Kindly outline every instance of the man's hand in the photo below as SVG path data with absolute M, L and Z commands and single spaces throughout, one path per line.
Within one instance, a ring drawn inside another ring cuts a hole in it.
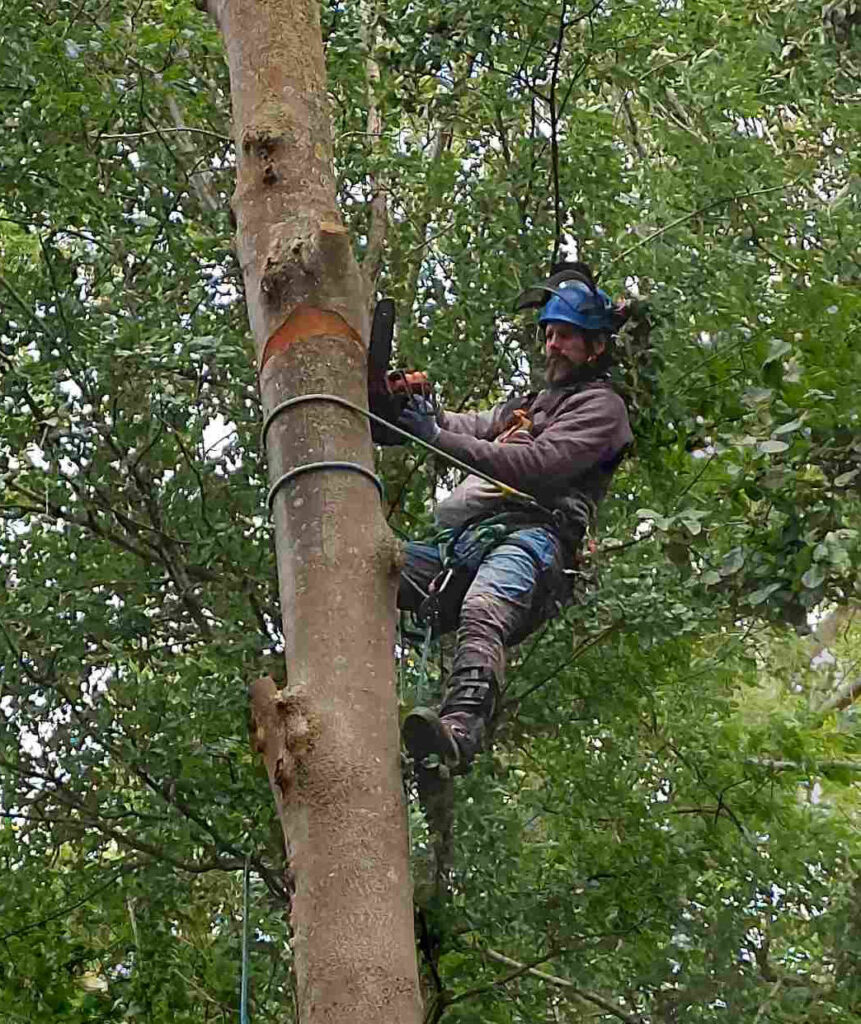
M 426 398 L 414 396 L 404 409 L 396 423 L 397 426 L 428 443 L 434 443 L 440 432 L 440 428 L 436 421 L 436 413 L 432 402 Z

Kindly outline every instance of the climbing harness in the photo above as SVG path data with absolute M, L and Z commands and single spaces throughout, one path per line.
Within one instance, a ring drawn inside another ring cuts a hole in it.
M 529 543 L 515 535 L 518 531 L 531 527 L 556 525 L 552 516 L 548 519 L 534 512 L 518 514 L 509 512 L 500 514 L 489 519 L 479 515 L 454 528 L 442 530 L 430 538 L 429 542 L 437 546 L 441 567 L 429 584 L 426 592 L 408 576 L 406 581 L 422 594 L 423 600 L 415 615 L 426 624 L 422 661 L 421 683 L 424 683 L 429 643 L 434 636 L 445 631 L 443 620 L 444 599 L 452 591 L 456 602 L 462 597 L 479 567 L 493 550 L 504 544 L 520 549 L 531 559 L 537 570 L 540 579 L 546 577 L 546 569 Z M 565 569 L 562 574 L 566 579 L 573 570 Z

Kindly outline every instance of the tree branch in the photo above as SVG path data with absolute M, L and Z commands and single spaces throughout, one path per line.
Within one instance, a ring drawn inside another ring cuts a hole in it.
M 754 766 L 766 768 L 776 771 L 798 771 L 810 775 L 835 770 L 861 772 L 861 759 L 851 760 L 830 759 L 805 762 L 773 759 L 761 757 L 746 757 L 743 763 Z
M 637 124 L 633 114 L 629 99 L 629 95 L 626 90 L 623 94 L 621 104 L 634 147 L 640 159 L 647 160 L 647 153 L 641 142 Z
M 586 638 L 578 644 L 573 653 L 561 663 L 557 665 L 551 673 L 538 682 L 504 703 L 503 709 L 507 711 L 512 705 L 519 705 L 528 696 L 545 685 L 549 681 L 559 675 L 560 672 L 593 646 L 599 643 L 621 628 L 623 622 L 617 621 L 606 627 L 598 633 Z
M 114 885 L 121 876 L 131 870 L 133 866 L 125 865 L 117 871 L 113 873 L 110 879 L 87 893 L 80 899 L 37 921 L 6 933 L 0 936 L 0 942 L 35 931 L 54 920 L 64 917 L 103 891 Z
M 826 714 L 831 712 L 844 710 L 854 703 L 861 695 L 861 677 L 850 680 L 846 680 L 827 698 L 816 709 L 819 713 Z
M 620 1009 L 617 1005 L 598 993 L 578 986 L 569 980 L 540 971 L 531 966 L 523 964 L 509 957 L 490 949 L 481 951 L 490 959 L 518 969 L 517 974 L 525 973 L 571 992 L 579 998 L 599 1007 L 607 1013 L 628 1024 L 644 1024 L 644 1019 L 637 1014 L 629 1014 Z
M 186 172 L 189 182 L 203 204 L 212 212 L 216 212 L 220 209 L 221 205 L 211 186 L 211 177 L 205 170 L 203 174 L 197 175 L 193 178 Z M 167 101 L 169 110 L 175 125 L 175 130 L 178 134 L 178 144 L 185 156 L 196 159 L 193 145 L 183 133 L 189 129 L 182 125 L 183 118 L 182 113 L 175 98 L 172 94 L 168 94 Z M 203 130 L 196 130 L 198 134 L 215 135 L 214 133 Z

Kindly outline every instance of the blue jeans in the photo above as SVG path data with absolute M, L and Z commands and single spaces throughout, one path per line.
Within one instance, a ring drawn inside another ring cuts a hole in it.
M 505 648 L 521 641 L 558 610 L 558 596 L 564 585 L 562 544 L 552 531 L 537 526 L 516 531 L 485 555 L 485 546 L 476 535 L 476 528 L 465 530 L 455 545 L 455 554 L 461 565 L 440 599 L 438 633 L 457 629 L 456 649 L 452 673 L 474 667 L 491 668 L 501 686 L 504 676 Z M 406 562 L 402 571 L 398 597 L 398 607 L 414 612 L 419 610 L 430 583 L 442 570 L 442 562 L 437 545 L 410 541 L 406 546 Z

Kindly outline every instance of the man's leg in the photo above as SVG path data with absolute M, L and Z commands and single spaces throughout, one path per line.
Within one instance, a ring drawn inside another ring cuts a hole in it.
M 405 742 L 414 759 L 420 760 L 434 753 L 456 771 L 466 771 L 475 755 L 484 745 L 487 729 L 495 713 L 504 672 L 505 646 L 514 639 L 520 640 L 544 620 L 541 607 L 543 588 L 550 574 L 562 571 L 561 545 L 553 534 L 543 529 L 521 530 L 492 551 L 481 564 L 461 606 L 455 658 L 446 696 L 438 712 L 427 709 L 415 709 L 404 722 Z

